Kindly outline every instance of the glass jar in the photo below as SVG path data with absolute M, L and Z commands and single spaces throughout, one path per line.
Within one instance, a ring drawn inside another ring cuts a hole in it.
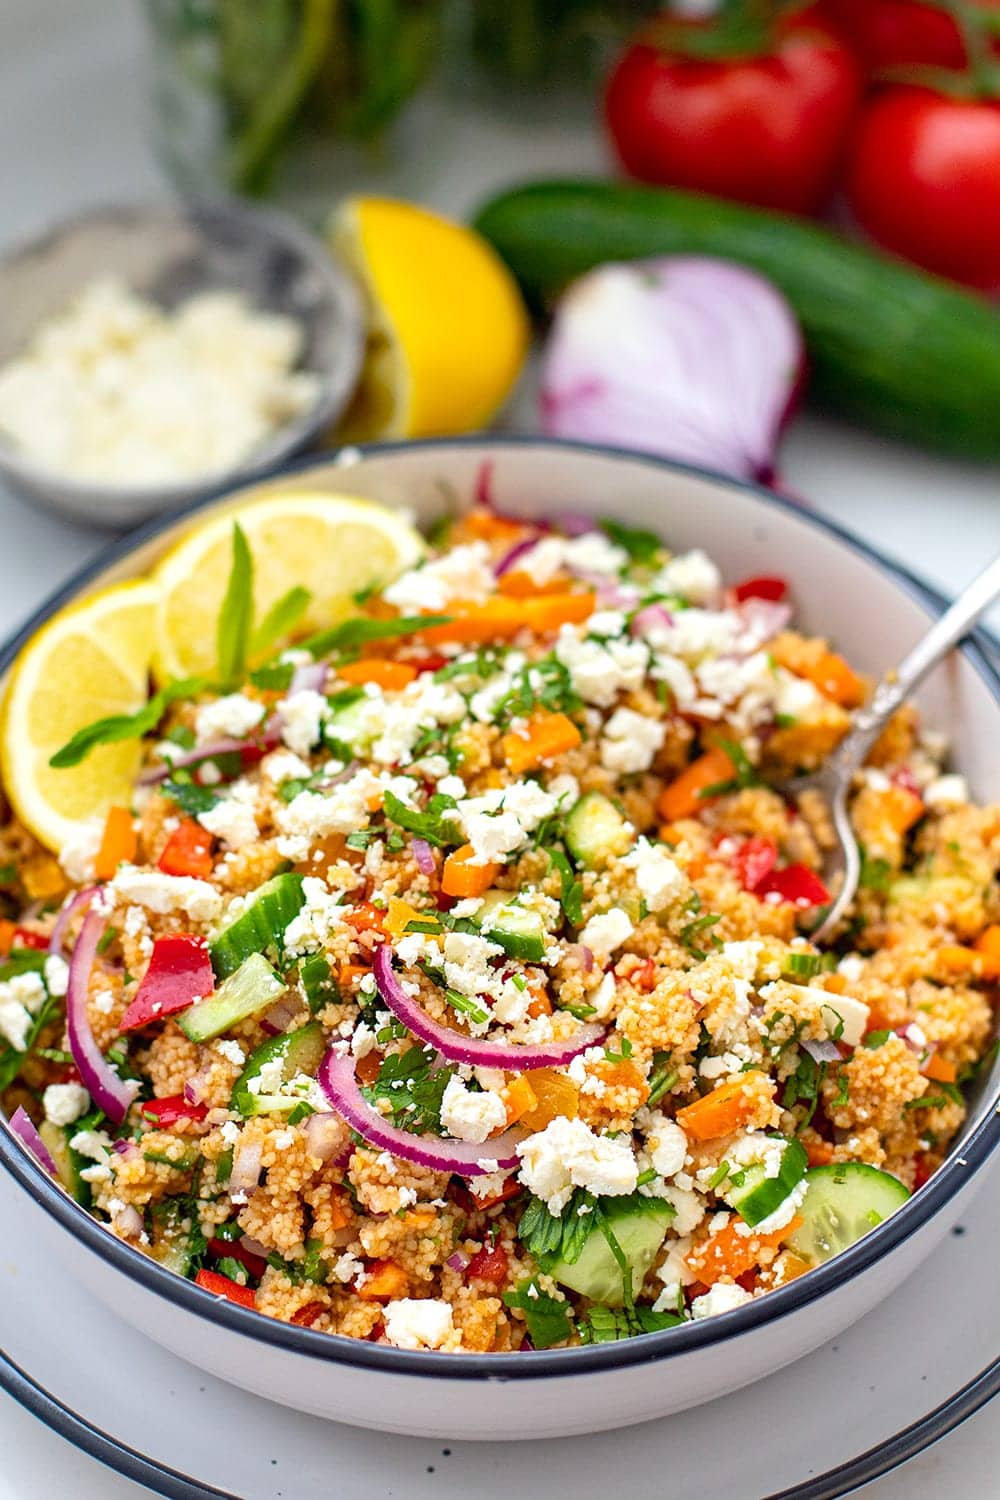
M 390 189 L 410 154 L 427 148 L 418 98 L 440 53 L 440 0 L 174 0 L 145 0 L 153 44 L 154 92 L 159 149 L 172 176 L 183 190 L 201 192 L 223 189 L 254 195 L 272 194 L 301 209 L 328 208 L 333 196 L 357 187 Z

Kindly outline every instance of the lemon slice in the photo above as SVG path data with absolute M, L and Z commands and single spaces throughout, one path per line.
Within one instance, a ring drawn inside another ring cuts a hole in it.
M 486 424 L 505 401 L 523 365 L 530 336 L 529 321 L 515 281 L 492 247 L 475 231 L 407 202 L 361 195 L 347 199 L 330 224 L 330 240 L 335 253 L 356 273 L 368 303 L 368 345 L 365 364 L 356 395 L 338 430 L 339 440 L 352 442 L 389 437 L 419 437 L 468 432 Z
M 134 713 L 146 703 L 156 616 L 157 591 L 146 581 L 116 585 L 56 614 L 26 646 L 13 666 L 0 724 L 0 765 L 9 799 L 20 820 L 50 849 L 59 850 L 90 819 L 102 817 L 113 803 L 129 803 L 142 752 L 136 740 L 97 747 L 76 767 L 55 770 L 48 763 L 51 756 L 80 728 L 105 716 Z
M 273 605 L 294 587 L 306 588 L 313 598 L 295 629 L 307 632 L 324 628 L 353 612 L 352 594 L 374 585 L 384 585 L 421 558 L 424 542 L 399 513 L 370 501 L 338 494 L 289 491 L 250 501 L 208 521 L 185 535 L 159 563 L 151 577 L 159 592 L 153 672 L 161 682 L 175 677 L 212 675 L 216 666 L 216 628 L 232 562 L 233 521 L 240 521 L 253 557 L 255 622 L 260 623 Z

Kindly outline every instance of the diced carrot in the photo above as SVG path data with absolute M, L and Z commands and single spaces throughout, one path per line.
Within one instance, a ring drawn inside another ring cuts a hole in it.
M 0 919 L 0 955 L 6 956 L 10 951 L 13 944 L 17 925 L 9 919 Z
M 348 683 L 357 685 L 374 684 L 386 691 L 400 691 L 416 678 L 417 670 L 412 664 L 381 658 L 367 658 L 345 664 L 337 668 L 337 676 Z
M 936 1054 L 931 1054 L 922 1066 L 920 1071 L 927 1079 L 944 1084 L 954 1084 L 957 1080 L 957 1068 L 955 1064 Z
M 373 932 L 381 934 L 384 930 L 384 921 L 385 913 L 368 901 L 363 901 L 346 914 L 344 921 L 358 933 Z
M 861 680 L 840 654 L 828 649 L 817 649 L 815 643 L 789 633 L 778 637 L 769 644 L 769 650 L 775 661 L 793 674 L 807 679 L 826 697 L 846 708 L 858 707 L 865 697 Z
M 741 1077 L 721 1084 L 707 1094 L 677 1111 L 677 1121 L 688 1136 L 700 1141 L 714 1139 L 734 1132 L 746 1124 L 754 1112 L 755 1102 L 745 1084 L 755 1076 L 749 1071 Z
M 716 746 L 707 750 L 683 770 L 661 793 L 657 805 L 659 814 L 669 823 L 682 819 L 696 816 L 709 800 L 702 795 L 710 786 L 730 780 L 736 773 L 736 767 L 728 754 L 720 747 Z
M 797 1215 L 785 1226 L 766 1234 L 741 1234 L 742 1221 L 735 1217 L 688 1253 L 686 1259 L 689 1268 L 707 1288 L 724 1278 L 737 1279 L 758 1266 L 762 1251 L 777 1249 L 804 1221 Z
M 511 731 L 502 737 L 502 750 L 509 770 L 517 777 L 574 748 L 581 743 L 581 734 L 576 725 L 563 713 L 547 711 L 534 714 L 529 719 L 526 733 Z
M 453 642 L 467 644 L 481 644 L 514 636 L 524 629 L 541 634 L 555 632 L 563 623 L 575 623 L 587 618 L 594 611 L 595 595 L 589 592 L 555 594 L 536 598 L 514 599 L 498 595 L 481 604 L 465 601 L 452 601 L 447 607 L 450 623 L 429 627 L 421 633 L 424 643 Z
M 497 584 L 498 591 L 505 596 L 516 598 L 530 598 L 567 592 L 572 581 L 564 575 L 556 575 L 544 583 L 538 583 L 529 572 L 513 569 L 501 576 Z
M 925 809 L 922 797 L 904 786 L 894 784 L 881 794 L 883 813 L 886 821 L 897 833 L 902 834 L 909 830 L 924 815 Z
M 597 1070 L 602 1080 L 614 1088 L 641 1090 L 645 1099 L 649 1092 L 644 1075 L 632 1059 L 624 1058 L 615 1062 L 605 1061 L 597 1063 Z
M 408 1289 L 408 1275 L 401 1265 L 391 1260 L 386 1259 L 373 1262 L 363 1282 L 357 1290 L 357 1295 L 366 1300 L 390 1300 L 405 1296 Z
M 976 951 L 982 955 L 982 976 L 991 980 L 1000 979 L 1000 924 L 994 924 L 987 927 L 976 939 L 973 945 Z
M 114 806 L 109 809 L 99 849 L 95 861 L 95 873 L 100 880 L 109 880 L 113 878 L 120 863 L 133 861 L 137 850 L 137 840 L 131 813 L 124 807 Z
M 594 611 L 596 601 L 594 593 L 588 592 L 567 592 L 521 601 L 521 606 L 527 619 L 528 628 L 539 634 L 556 632 L 564 623 L 579 623 L 588 618 Z
M 467 513 L 462 519 L 462 526 L 478 539 L 512 543 L 522 536 L 528 535 L 525 524 L 513 518 L 502 516 L 491 510 L 484 508 L 478 508 Z
M 533 997 L 528 1006 L 527 1011 L 528 1018 L 535 1019 L 543 1015 L 551 1015 L 553 1011 L 552 1003 L 546 991 L 542 988 L 535 987 L 531 991 Z
M 538 1101 L 532 1086 L 526 1077 L 522 1074 L 514 1077 L 506 1086 L 504 1091 L 507 1116 L 506 1125 L 511 1125 L 536 1109 Z
M 193 819 L 184 818 L 170 835 L 158 862 L 158 868 L 166 874 L 204 878 L 211 876 L 213 869 L 213 837 Z
M 338 977 L 338 982 L 341 989 L 352 995 L 356 984 L 364 975 L 370 972 L 369 968 L 365 965 L 344 963 L 339 966 Z
M 334 1230 L 340 1230 L 345 1228 L 351 1223 L 352 1215 L 349 1196 L 346 1188 L 335 1187 L 331 1189 L 328 1219 L 330 1228 Z
M 448 855 L 444 863 L 441 882 L 443 894 L 458 898 L 468 898 L 480 896 L 491 887 L 499 871 L 499 865 L 494 863 L 474 864 L 475 852 L 471 844 L 465 844 Z
M 828 1165 L 833 1162 L 833 1147 L 819 1136 L 812 1136 L 804 1142 L 809 1166 L 812 1167 Z
M 935 968 L 946 977 L 974 977 L 985 973 L 986 963 L 985 955 L 975 948 L 957 944 L 945 943 L 938 948 L 935 955 Z

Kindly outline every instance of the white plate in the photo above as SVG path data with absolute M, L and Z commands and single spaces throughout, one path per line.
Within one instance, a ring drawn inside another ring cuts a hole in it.
M 1000 1161 L 963 1221 L 919 1271 L 876 1311 L 815 1354 L 739 1393 L 668 1419 L 613 1434 L 527 1444 L 446 1443 L 371 1434 L 281 1409 L 190 1367 L 111 1316 L 41 1252 L 36 1235 L 40 1211 L 0 1172 L 0 1221 L 5 1225 L 0 1287 L 5 1352 L 59 1402 L 115 1439 L 102 1453 L 107 1463 L 166 1495 L 203 1500 L 205 1484 L 240 1500 L 438 1500 L 487 1494 L 602 1496 L 618 1482 L 633 1496 L 701 1500 L 709 1493 L 735 1500 L 753 1500 L 798 1487 L 804 1500 L 829 1500 L 854 1488 L 864 1474 L 814 1484 L 820 1477 L 874 1446 L 885 1450 L 896 1435 L 950 1397 L 996 1357 L 995 1296 L 986 1297 L 981 1318 L 970 1317 L 970 1288 L 996 1287 L 995 1249 L 1000 1231 Z M 136 1465 L 121 1448 L 130 1448 L 192 1481 L 174 1482 Z M 908 1446 L 912 1452 L 948 1430 L 943 1418 Z M 19 1394 L 49 1421 L 60 1419 L 24 1385 Z M 85 1434 L 64 1424 L 65 1435 L 97 1452 Z M 909 1494 L 902 1474 L 897 1495 Z

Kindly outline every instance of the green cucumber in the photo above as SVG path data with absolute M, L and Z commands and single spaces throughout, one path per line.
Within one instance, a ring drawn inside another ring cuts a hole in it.
M 299 912 L 304 902 L 303 877 L 297 873 L 287 872 L 271 878 L 254 893 L 242 914 L 219 933 L 209 946 L 211 959 L 216 976 L 222 980 L 235 972 L 250 955 L 262 953 L 266 949 L 281 949 L 284 931 Z
M 281 1083 L 285 1084 L 300 1073 L 314 1076 L 326 1050 L 326 1041 L 322 1026 L 317 1022 L 311 1022 L 292 1032 L 270 1038 L 252 1053 L 232 1090 L 229 1106 L 245 1118 L 264 1113 L 290 1112 L 301 1101 L 279 1092 L 265 1094 L 251 1091 L 251 1082 L 259 1077 L 267 1065 L 279 1061 L 281 1065 Z
M 475 226 L 494 244 L 536 306 L 549 302 L 573 279 L 600 263 L 667 255 L 709 255 L 746 264 L 770 279 L 783 292 L 801 322 L 809 354 L 811 394 L 826 407 L 890 435 L 967 458 L 1000 458 L 1000 314 L 990 302 L 804 220 L 741 206 L 706 195 L 596 181 L 540 181 L 499 195 L 479 211 Z
M 229 975 L 213 994 L 196 1003 L 177 1017 L 178 1025 L 190 1041 L 201 1043 L 217 1037 L 237 1023 L 269 1007 L 285 992 L 285 985 L 260 953 L 252 953 L 236 972 Z
M 151 1232 L 150 1255 L 161 1265 L 181 1276 L 190 1276 L 204 1252 L 205 1241 L 199 1224 L 194 1216 L 194 1204 L 191 1198 L 169 1198 L 151 1207 L 150 1214 Z
M 91 1185 L 80 1176 L 83 1168 L 94 1165 L 93 1161 L 84 1157 L 70 1148 L 69 1141 L 82 1127 L 79 1122 L 66 1126 L 59 1126 L 46 1119 L 39 1125 L 39 1134 L 54 1162 L 59 1179 L 71 1197 L 84 1207 L 90 1207 L 92 1200 Z
M 808 1160 L 807 1153 L 799 1140 L 792 1138 L 784 1141 L 778 1175 L 766 1176 L 764 1164 L 755 1163 L 732 1172 L 720 1189 L 721 1195 L 739 1214 L 748 1225 L 756 1226 L 775 1212 L 806 1175 Z
M 894 1213 L 911 1195 L 897 1177 L 866 1164 L 853 1162 L 816 1167 L 806 1173 L 807 1191 L 799 1212 L 804 1222 L 788 1241 L 789 1248 L 812 1264 L 818 1264 L 841 1252 Z
M 619 1201 L 609 1197 L 601 1200 L 603 1217 L 622 1252 L 631 1271 L 631 1292 L 633 1298 L 638 1295 L 646 1275 L 662 1244 L 668 1227 L 675 1216 L 675 1208 L 663 1199 L 642 1197 L 634 1194 Z M 598 1224 L 588 1235 L 578 1258 L 572 1262 L 557 1260 L 549 1272 L 557 1282 L 605 1306 L 618 1307 L 624 1304 L 624 1279 L 622 1269 L 602 1228 Z
M 544 924 L 538 914 L 513 903 L 509 893 L 491 891 L 484 899 L 483 909 L 477 914 L 476 921 L 482 934 L 502 948 L 508 956 L 527 962 L 540 962 L 545 956 L 546 948 Z
M 633 834 L 627 820 L 610 799 L 598 792 L 590 792 L 583 795 L 573 806 L 566 818 L 565 831 L 566 844 L 577 862 L 589 868 L 625 853 L 632 844 Z

